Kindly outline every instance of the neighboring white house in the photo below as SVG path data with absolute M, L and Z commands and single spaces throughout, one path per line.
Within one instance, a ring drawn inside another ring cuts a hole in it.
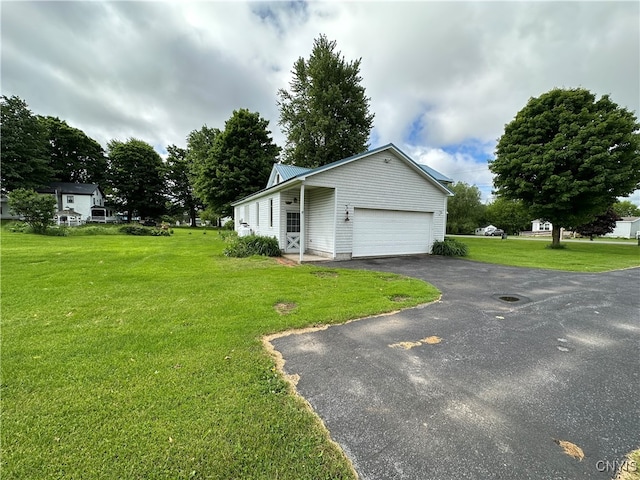
M 277 238 L 282 251 L 286 253 L 298 253 L 301 262 L 305 253 L 340 260 L 361 257 L 430 253 L 434 240 L 444 240 L 447 212 L 447 198 L 453 195 L 448 186 L 453 181 L 429 167 L 415 162 L 393 145 L 389 144 L 315 169 L 275 164 L 265 189 L 233 203 L 235 227 L 237 232 L 251 231 L 255 234 Z
M 537 234 L 542 234 L 546 233 L 551 234 L 552 230 L 553 230 L 553 226 L 550 222 L 537 219 L 532 221 L 532 233 Z
M 56 210 L 55 219 L 57 224 L 78 225 L 85 222 L 96 222 L 103 223 L 116 221 L 115 211 L 105 205 L 105 198 L 104 194 L 99 186 L 95 184 L 53 182 L 46 187 L 38 190 L 39 193 L 55 195 L 56 201 Z
M 617 221 L 613 232 L 609 233 L 604 236 L 608 237 L 635 238 L 637 238 L 638 232 L 640 232 L 640 217 L 622 217 L 622 219 Z

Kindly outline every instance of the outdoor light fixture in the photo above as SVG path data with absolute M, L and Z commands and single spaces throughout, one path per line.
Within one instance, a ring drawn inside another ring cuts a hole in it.
M 297 197 L 294 197 L 293 199 L 293 203 L 296 204 L 298 203 L 298 201 Z
M 348 205 L 345 205 L 345 222 L 349 222 L 350 221 L 349 216 L 349 212 Z

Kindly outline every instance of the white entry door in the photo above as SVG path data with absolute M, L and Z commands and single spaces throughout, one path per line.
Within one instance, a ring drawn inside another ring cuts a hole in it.
M 286 243 L 285 252 L 295 253 L 300 251 L 300 212 L 288 211 L 286 213 Z

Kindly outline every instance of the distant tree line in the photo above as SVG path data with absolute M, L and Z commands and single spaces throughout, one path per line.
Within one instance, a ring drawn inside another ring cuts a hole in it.
M 502 229 L 508 234 L 512 235 L 531 230 L 531 221 L 537 219 L 525 206 L 521 200 L 511 200 L 501 197 L 497 197 L 487 204 L 482 202 L 480 189 L 475 185 L 469 185 L 464 182 L 456 182 L 450 188 L 454 194 L 448 201 L 447 234 L 473 234 L 476 228 L 484 227 L 491 224 Z M 640 216 L 640 208 L 628 200 L 617 200 L 610 208 L 587 223 L 573 227 L 574 231 L 584 236 L 601 236 L 613 231 L 617 221 L 624 217 Z
M 287 136 L 286 148 L 280 159 L 281 148 L 274 144 L 267 122 L 259 113 L 243 109 L 236 110 L 226 122 L 223 130 L 205 125 L 186 136 L 186 149 L 175 145 L 167 145 L 165 161 L 152 146 L 140 139 L 113 139 L 104 147 L 80 130 L 57 118 L 35 115 L 24 100 L 16 96 L 1 96 L 2 133 L 2 166 L 0 182 L 3 194 L 19 189 L 38 189 L 54 181 L 98 184 L 105 192 L 109 203 L 130 218 L 135 216 L 157 219 L 164 216 L 180 217 L 186 212 L 193 227 L 198 215 L 219 219 L 232 213 L 231 202 L 265 187 L 272 165 L 276 161 L 303 166 L 316 167 L 365 151 L 373 120 L 359 74 L 360 59 L 348 63 L 336 49 L 336 43 L 321 35 L 314 43 L 310 59 L 300 58 L 294 65 L 291 90 L 279 89 L 280 123 Z
M 131 216 L 158 218 L 187 212 L 194 226 L 197 213 L 216 219 L 232 213 L 231 203 L 264 187 L 274 161 L 313 168 L 365 151 L 374 119 L 359 75 L 360 59 L 348 63 L 336 48 L 336 42 L 321 34 L 314 42 L 309 59 L 299 58 L 294 64 L 289 90 L 278 89 L 279 123 L 287 137 L 284 150 L 274 144 L 266 121 L 258 113 L 243 109 L 235 110 L 222 129 L 204 126 L 187 134 L 186 149 L 170 144 L 164 161 L 152 146 L 139 139 L 110 140 L 105 151 L 97 142 L 59 118 L 34 115 L 22 98 L 1 96 L 2 150 L 1 188 L 4 193 L 20 188 L 32 190 L 53 181 L 99 183 L 112 205 Z M 612 219 L 640 213 L 632 203 L 616 201 L 640 188 L 640 126 L 634 114 L 612 102 L 607 95 L 598 99 L 586 89 L 555 89 L 529 101 L 508 125 L 498 142 L 495 159 L 488 161 L 494 177 L 495 201 L 483 206 L 478 188 L 459 181 L 451 187 L 455 195 L 448 203 L 448 233 L 473 233 L 477 227 L 492 223 L 510 234 L 529 229 L 532 218 L 552 222 L 552 246 L 559 246 L 561 228 L 586 232 L 601 232 L 612 227 Z

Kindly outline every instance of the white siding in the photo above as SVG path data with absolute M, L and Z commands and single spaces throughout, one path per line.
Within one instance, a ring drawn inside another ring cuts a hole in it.
M 63 193 L 61 195 L 62 205 L 61 209 L 65 210 L 72 209 L 76 212 L 80 213 L 82 217 L 82 220 L 87 220 L 91 215 L 91 208 L 93 205 L 93 198 L 91 195 L 79 194 L 73 194 Z M 68 202 L 68 197 L 73 197 L 73 202 Z
M 311 176 L 307 179 L 306 186 L 336 187 L 336 236 L 335 253 L 337 257 L 342 258 L 351 255 L 353 240 L 353 221 L 345 222 L 345 211 L 347 207 L 352 215 L 355 208 L 383 209 L 433 213 L 432 235 L 435 240 L 443 240 L 446 221 L 446 194 L 429 180 L 425 178 L 415 169 L 389 151 L 383 151 Z
M 623 220 L 617 221 L 613 232 L 609 233 L 604 236 L 608 237 L 633 238 L 636 238 L 637 233 L 640 229 L 640 218 L 635 220 Z
M 328 254 L 333 257 L 334 247 L 334 235 L 336 219 L 336 209 L 334 189 L 320 188 L 322 189 L 307 189 L 305 193 L 305 208 L 306 216 L 305 220 L 306 230 L 306 249 L 315 254 Z

